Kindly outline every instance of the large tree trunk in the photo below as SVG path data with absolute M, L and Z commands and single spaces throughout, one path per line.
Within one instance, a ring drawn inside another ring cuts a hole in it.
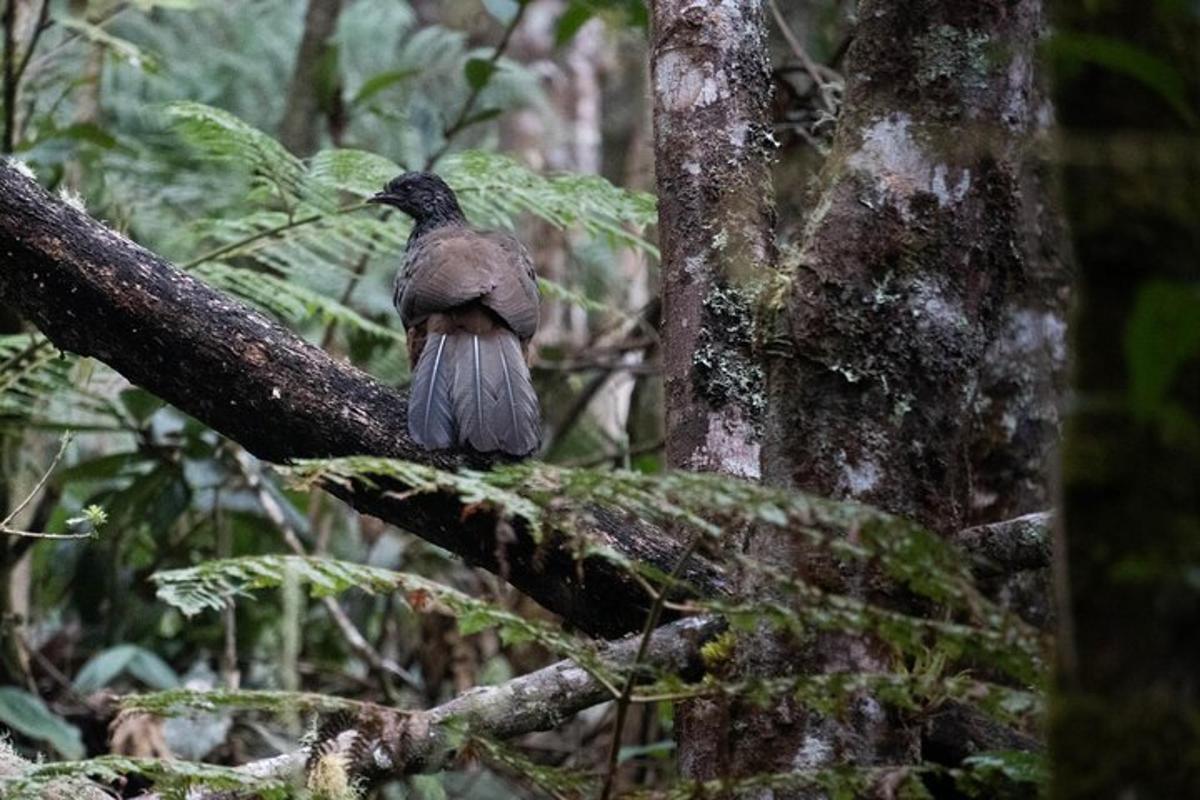
M 986 353 L 1002 332 L 1012 300 L 1036 278 L 1021 235 L 1028 211 L 1042 199 L 1022 197 L 1023 173 L 1031 134 L 1038 129 L 1034 55 L 1041 28 L 1040 0 L 998 5 L 929 0 L 913 3 L 877 0 L 863 3 L 847 66 L 847 95 L 835 141 L 824 171 L 824 190 L 793 268 L 791 291 L 781 315 L 782 338 L 789 348 L 771 362 L 771 446 L 764 458 L 769 479 L 834 496 L 853 497 L 917 519 L 944 533 L 962 527 L 970 511 L 970 421 Z
M 1056 355 L 1052 340 L 1061 333 L 1061 266 L 1022 231 L 1034 228 L 1044 197 L 1030 178 L 1033 136 L 1044 127 L 1033 59 L 1042 29 L 1041 0 L 986 4 L 939 0 L 871 0 L 860 5 L 855 39 L 847 58 L 845 105 L 800 252 L 782 265 L 788 283 L 767 340 L 769 386 L 765 436 L 754 435 L 746 403 L 761 401 L 728 339 L 743 318 L 729 312 L 727 287 L 755 261 L 731 247 L 718 282 L 708 277 L 712 251 L 742 234 L 729 220 L 761 220 L 742 189 L 766 183 L 762 173 L 731 174 L 720 165 L 739 161 L 738 132 L 759 130 L 728 114 L 715 122 L 698 113 L 672 128 L 660 126 L 658 149 L 664 244 L 669 442 L 673 464 L 753 475 L 747 458 L 761 440 L 764 480 L 829 496 L 862 499 L 950 534 L 972 519 L 972 446 L 980 435 L 973 424 L 986 394 L 1019 369 L 1044 370 Z M 766 710 L 735 701 L 683 719 L 681 766 L 692 777 L 742 776 L 844 765 L 909 764 L 921 759 L 920 725 L 864 694 L 839 718 L 827 718 L 785 700 Z M 657 118 L 672 122 L 668 79 L 679 77 L 689 104 L 766 94 L 767 76 L 756 71 L 731 72 L 708 36 L 746 48 L 738 64 L 762 64 L 761 27 L 741 24 L 742 39 L 721 30 L 714 11 L 662 2 L 655 9 Z M 889 670 L 892 656 L 871 640 L 845 635 L 820 635 L 798 643 L 764 630 L 738 644 L 738 667 L 747 675 Z M 759 530 L 748 537 L 747 552 L 754 558 L 786 564 L 800 577 L 836 592 L 853 593 L 860 576 L 830 568 L 821 555 L 795 548 L 796 540 Z M 1054 420 L 1021 433 L 1034 442 L 1008 477 L 999 469 L 990 484 L 1001 492 L 1043 470 Z M 1044 403 L 1030 401 L 1009 414 L 1022 421 L 1047 414 Z M 1038 377 L 1024 394 L 1055 399 Z M 714 404 L 732 384 L 738 403 Z M 990 357 L 1002 357 L 989 377 L 983 368 Z M 762 592 L 747 575 L 740 590 Z
M 1200 38 L 1200 16 L 1193 5 L 1090 4 L 1063 2 L 1058 7 L 1064 61 L 1057 89 L 1063 124 L 1064 189 L 1080 267 L 1079 306 L 1073 329 L 1074 395 L 1063 453 L 1063 519 L 1057 543 L 1060 622 L 1058 673 L 1050 720 L 1054 798 L 1200 798 L 1200 590 L 1200 267 L 1200 66 L 1194 46 Z M 1078 59 L 1079 44 L 1125 54 L 1124 59 L 1155 59 L 1176 90 L 1111 68 Z

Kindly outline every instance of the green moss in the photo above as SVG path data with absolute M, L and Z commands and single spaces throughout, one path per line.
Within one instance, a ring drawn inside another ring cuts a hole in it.
M 745 418 L 759 426 L 766 412 L 765 373 L 754 352 L 756 299 L 758 292 L 724 285 L 711 291 L 704 304 L 702 330 L 693 359 L 693 374 L 698 392 L 715 408 L 732 404 L 743 409 Z
M 732 661 L 735 653 L 737 637 L 733 632 L 727 631 L 701 647 L 700 654 L 707 672 L 720 672 L 724 666 Z
M 988 36 L 942 24 L 918 39 L 914 46 L 921 59 L 916 74 L 918 83 L 924 86 L 951 81 L 967 89 L 978 90 L 986 88 L 993 65 L 988 52 Z

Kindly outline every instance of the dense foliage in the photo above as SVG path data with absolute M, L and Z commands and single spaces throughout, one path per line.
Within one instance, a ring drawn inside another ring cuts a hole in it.
M 637 770 L 639 785 L 668 797 L 702 797 L 724 788 L 678 781 L 671 759 L 674 702 L 715 695 L 761 704 L 790 700 L 838 716 L 865 690 L 914 720 L 958 702 L 1022 732 L 1035 731 L 1041 718 L 1046 638 L 980 590 L 963 555 L 918 526 L 876 510 L 715 476 L 663 472 L 656 436 L 634 442 L 634 431 L 660 431 L 655 408 L 617 434 L 580 411 L 631 345 L 653 350 L 655 335 L 641 308 L 627 306 L 618 259 L 653 260 L 654 197 L 595 175 L 532 169 L 500 151 L 504 112 L 529 111 L 555 122 L 554 100 L 533 66 L 477 41 L 480 33 L 428 23 L 406 2 L 355 0 L 342 11 L 316 90 L 330 110 L 329 147 L 304 158 L 289 153 L 274 134 L 303 22 L 302 4 L 279 0 L 49 3 L 22 76 L 12 153 L 48 186 L 127 236 L 389 384 L 408 380 L 403 331 L 392 309 L 390 283 L 409 223 L 362 201 L 403 169 L 433 166 L 457 190 L 470 220 L 482 225 L 555 233 L 567 270 L 540 283 L 545 302 L 583 322 L 581 332 L 540 343 L 537 378 L 554 434 L 540 461 L 470 473 L 368 457 L 271 466 L 98 363 L 59 352 L 38 333 L 14 325 L 0 337 L 0 421 L 3 425 L 5 518 L 0 528 L 0 589 L 3 632 L 0 767 L 17 758 L 45 762 L 0 779 L 5 798 L 79 789 L 73 779 L 178 797 L 198 788 L 272 796 L 357 797 L 360 787 L 311 760 L 300 784 L 231 768 L 337 738 L 344 716 L 434 707 L 475 687 L 497 685 L 561 658 L 573 660 L 607 691 L 608 704 L 559 721 L 553 732 L 502 742 L 464 721 L 448 735 L 459 759 L 435 776 L 387 777 L 384 797 L 586 796 L 602 784 L 607 750 Z M 704 645 L 701 675 L 606 660 L 606 647 L 568 629 L 492 576 L 471 570 L 418 537 L 357 515 L 321 491 L 331 486 L 404 486 L 408 492 L 446 492 L 524 523 L 537 537 L 570 541 L 580 557 L 610 558 L 629 570 L 652 598 L 656 622 L 688 614 L 720 616 L 734 633 L 770 627 L 802 640 L 824 630 L 867 633 L 889 654 L 891 671 L 740 680 L 730 670 L 736 638 L 729 631 Z M 914 798 L 941 780 L 972 796 L 1020 795 L 1045 779 L 1039 755 L 998 750 L 950 767 L 929 764 L 770 773 L 743 781 L 740 790 L 816 786 L 840 798 L 882 781 Z M 583 525 L 598 504 L 685 534 L 688 551 L 761 579 L 757 597 L 707 596 L 672 573 L 625 560 Z M 729 547 L 732 534 L 750 525 L 787 531 L 849 572 L 871 576 L 869 591 L 837 592 Z M 554 42 L 566 46 L 594 18 L 643 58 L 640 2 L 569 2 L 554 19 Z M 515 23 L 526 4 L 493 0 L 482 26 L 493 33 Z M 636 743 L 612 733 L 613 707 L 634 705 L 641 729 Z M 652 396 L 655 377 L 635 363 L 639 391 Z

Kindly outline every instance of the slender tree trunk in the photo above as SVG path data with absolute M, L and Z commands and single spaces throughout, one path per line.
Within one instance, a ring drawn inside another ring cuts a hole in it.
M 1080 267 L 1079 304 L 1073 331 L 1073 396 L 1063 457 L 1063 519 L 1057 542 L 1060 623 L 1058 671 L 1050 719 L 1054 798 L 1200 798 L 1200 583 L 1200 255 L 1200 68 L 1194 45 L 1200 38 L 1200 16 L 1194 6 L 1060 3 L 1055 27 L 1063 37 L 1057 97 L 1063 120 L 1064 189 Z M 1105 66 L 1070 57 L 1078 42 L 1124 54 L 1124 59 L 1151 59 L 1174 88 Z
M 306 13 L 303 33 L 297 54 L 284 112 L 279 128 L 279 140 L 294 154 L 304 157 L 314 154 L 320 146 L 322 130 L 333 106 L 336 82 L 331 80 L 335 67 L 327 62 L 334 55 L 328 43 L 335 31 L 344 0 L 309 0 Z
M 760 475 L 761 423 L 764 411 L 763 374 L 753 346 L 754 287 L 768 278 L 775 262 L 773 187 L 769 170 L 774 151 L 769 122 L 771 89 L 763 6 L 752 1 L 700 5 L 679 0 L 660 0 L 652 5 L 652 82 L 654 97 L 655 158 L 662 253 L 662 329 L 668 465 L 755 479 Z M 703 779 L 715 776 L 725 758 L 727 708 L 721 700 L 700 700 L 680 705 L 676 717 L 680 767 L 685 777 Z
M 652 43 L 656 170 L 663 263 L 663 337 L 668 461 L 674 467 L 758 478 L 761 432 L 756 429 L 765 408 L 762 370 L 751 350 L 753 327 L 752 279 L 763 280 L 775 261 L 773 192 L 770 171 L 774 147 L 769 125 L 770 76 L 765 47 L 765 24 L 761 4 L 752 0 L 704 5 L 677 0 L 660 0 L 653 4 Z

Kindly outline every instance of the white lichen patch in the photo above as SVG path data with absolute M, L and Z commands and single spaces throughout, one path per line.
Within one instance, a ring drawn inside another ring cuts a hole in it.
M 16 157 L 10 156 L 5 159 L 8 165 L 24 177 L 30 180 L 36 180 L 36 176 L 27 163 Z
M 950 294 L 936 286 L 919 281 L 912 285 L 909 296 L 909 306 L 912 317 L 918 320 L 918 329 L 925 331 L 938 331 L 951 334 L 966 331 L 970 326 L 969 320 L 961 307 Z
M 963 201 L 971 185 L 970 169 L 963 169 L 956 182 L 952 187 L 948 182 L 949 168 L 942 163 L 934 167 L 931 185 L 931 191 L 937 198 L 941 207 L 945 207 Z
M 804 770 L 821 768 L 831 763 L 834 751 L 831 742 L 813 735 L 807 735 L 792 761 L 794 770 Z
M 81 212 L 86 213 L 86 208 L 84 200 L 81 194 L 66 185 L 61 185 L 58 191 L 58 195 L 59 199 L 76 210 Z
M 852 497 L 860 497 L 870 492 L 877 486 L 882 475 L 880 467 L 872 461 L 868 460 L 856 463 L 852 463 L 846 458 L 844 453 L 840 453 L 841 475 L 839 480 L 840 488 Z
M 761 477 L 761 467 L 760 462 L 761 446 L 752 425 L 739 413 L 711 413 L 708 417 L 708 426 L 703 447 L 692 455 L 688 468 L 697 471 L 717 471 L 747 479 L 757 479 Z
M 710 61 L 697 62 L 685 52 L 672 50 L 662 54 L 658 60 L 655 71 L 655 83 L 657 96 L 662 98 L 667 110 L 673 112 L 684 112 L 703 108 L 730 96 L 728 79 L 723 69 L 718 68 Z
M 862 201 L 873 208 L 882 200 L 892 200 L 906 219 L 909 215 L 909 203 L 915 194 L 933 194 L 942 208 L 963 201 L 971 186 L 970 170 L 959 170 L 942 163 L 935 163 L 912 132 L 912 119 L 905 113 L 894 113 L 868 126 L 865 130 L 860 148 L 848 157 L 846 165 L 869 176 L 874 193 Z

